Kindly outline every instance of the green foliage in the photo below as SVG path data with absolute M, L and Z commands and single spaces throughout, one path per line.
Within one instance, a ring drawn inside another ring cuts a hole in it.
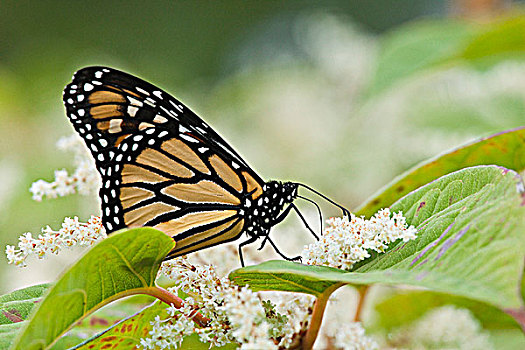
M 419 73 L 434 69 L 462 52 L 465 46 L 476 36 L 476 26 L 469 23 L 457 21 L 436 21 L 434 22 L 418 22 L 403 26 L 383 38 L 381 46 L 381 51 L 373 81 L 369 89 L 369 94 L 374 95 L 385 91 L 401 81 L 410 78 Z
M 507 131 L 483 138 L 450 151 L 417 165 L 392 181 L 356 210 L 356 215 L 370 216 L 380 209 L 389 206 L 398 199 L 421 186 L 449 173 L 466 167 L 478 165 L 499 165 L 521 173 L 525 168 L 525 126 L 514 130 Z
M 392 294 L 374 303 L 374 314 L 368 328 L 371 332 L 387 334 L 391 333 L 417 321 L 428 312 L 435 308 L 447 305 L 452 305 L 461 309 L 468 309 L 485 330 L 490 331 L 491 340 L 495 349 L 519 349 L 525 347 L 525 338 L 520 327 L 514 319 L 499 309 L 489 305 L 460 297 L 427 291 L 400 291 Z
M 475 63 L 477 65 L 485 68 L 501 61 L 501 59 L 523 59 L 525 52 L 525 17 L 518 15 L 500 19 L 483 26 L 477 35 L 472 38 L 463 49 L 458 58 Z
M 501 310 L 514 311 L 522 310 L 525 297 L 525 282 L 522 278 L 525 234 L 522 182 L 516 173 L 525 170 L 525 127 L 520 127 L 470 143 L 417 165 L 392 181 L 364 203 L 356 213 L 367 216 L 388 205 L 394 211 L 402 210 L 409 223 L 418 226 L 418 240 L 393 244 L 385 254 L 372 256 L 349 272 L 325 267 L 306 266 L 283 261 L 271 261 L 235 271 L 229 276 L 238 284 L 249 284 L 252 289 L 293 291 L 317 295 L 340 283 L 352 285 L 388 284 L 424 287 L 429 291 L 413 291 L 389 297 L 375 306 L 377 319 L 372 329 L 385 333 L 414 321 L 434 307 L 450 304 L 469 309 L 486 329 L 498 333 L 507 348 L 521 348 L 516 322 Z M 79 343 L 81 333 L 103 332 L 78 345 L 79 349 L 111 347 L 117 349 L 130 349 L 150 330 L 150 320 L 159 314 L 163 317 L 165 310 L 162 304 L 156 303 L 108 328 L 120 315 L 134 313 L 121 303 L 111 305 L 88 318 L 89 314 L 111 301 L 152 287 L 161 260 L 174 244 L 170 238 L 152 229 L 136 229 L 113 235 L 90 251 L 58 280 L 54 286 L 40 285 L 22 289 L 0 297 L 0 348 L 7 348 L 16 339 L 13 349 L 67 348 Z M 525 16 L 514 16 L 480 24 L 463 21 L 423 21 L 405 25 L 380 38 L 376 64 L 355 101 L 349 97 L 352 112 L 339 117 L 350 120 L 369 115 L 352 113 L 382 102 L 382 98 L 406 84 L 454 67 L 469 67 L 482 72 L 509 60 L 523 60 L 525 50 Z M 23 124 L 18 127 L 32 133 L 25 144 L 16 133 L 6 132 L 1 137 L 19 153 L 26 154 L 24 193 L 31 180 L 52 174 L 50 169 L 64 166 L 62 159 L 46 157 L 35 150 L 33 139 L 49 133 L 43 144 L 51 144 L 58 133 L 65 134 L 56 118 L 42 114 L 43 106 L 58 110 L 59 98 L 51 108 L 49 101 L 61 89 L 65 75 L 79 66 L 80 62 L 66 62 L 65 56 L 50 46 L 47 72 L 42 63 L 30 68 L 21 80 L 5 71 L 1 73 L 7 83 L 0 93 L 8 103 L 6 109 L 16 119 L 37 119 L 47 121 L 36 127 Z M 522 124 L 523 98 L 504 93 L 496 96 L 487 94 L 487 103 L 455 106 L 438 101 L 434 111 L 425 101 L 412 101 L 414 120 L 406 123 L 419 128 L 439 129 L 444 134 L 460 133 L 473 126 L 478 134 Z M 235 116 L 234 110 L 241 110 L 242 118 L 223 118 L 254 148 L 261 148 L 249 132 L 268 127 L 248 120 L 261 86 L 268 84 L 274 89 L 274 82 L 284 71 L 297 73 L 301 87 L 315 77 L 313 85 L 332 79 L 319 72 L 312 74 L 302 62 L 290 70 L 288 66 L 276 72 L 263 66 L 250 75 L 245 72 L 230 99 L 219 94 L 218 102 L 227 106 L 224 115 Z M 68 197 L 44 203 L 27 203 L 29 196 L 25 193 L 14 196 L 11 205 L 25 211 L 10 210 L 0 229 L 13 234 L 27 227 L 26 220 L 35 220 L 40 228 L 43 217 L 52 215 L 58 223 L 57 210 L 74 216 L 85 204 Z M 352 156 L 370 160 L 374 155 L 367 151 L 368 144 L 348 155 L 347 148 L 338 143 L 336 147 L 310 145 L 315 152 L 305 151 L 307 158 L 332 159 L 333 169 L 320 169 L 321 180 L 339 190 L 344 182 L 360 188 L 351 181 Z M 179 68 L 194 62 L 178 55 L 179 62 L 171 66 L 145 63 L 152 58 L 150 50 L 142 50 L 142 57 L 126 55 L 136 61 L 130 65 L 117 57 L 108 57 L 109 61 L 130 67 L 143 67 L 136 71 L 156 82 L 155 74 L 174 84 L 174 76 L 194 82 L 193 71 Z M 284 127 L 285 145 L 278 154 L 266 152 L 278 168 L 287 166 L 292 155 L 290 133 Z M 421 159 L 400 152 L 400 160 L 387 171 L 394 172 Z M 183 347 L 198 349 L 209 348 L 194 335 L 185 339 Z M 277 326 L 287 320 L 276 317 L 272 305 L 265 304 L 269 322 Z M 262 94 L 263 112 L 279 110 L 266 95 Z M 205 82 L 194 88 L 208 95 L 211 85 Z M 345 157 L 329 157 L 335 148 L 344 148 Z M 327 98 L 312 90 L 317 104 Z M 176 92 L 182 96 L 195 94 L 179 87 Z M 125 50 L 136 54 L 136 37 L 130 47 Z M 166 30 L 168 22 L 158 22 L 158 30 Z M 118 317 L 106 313 L 112 308 L 120 312 Z M 340 132 L 346 136 L 355 130 L 349 128 Z M 0 117 L 9 122 L 9 113 L 1 113 Z M 427 147 L 423 144 L 408 145 L 414 149 Z M 218 68 L 206 64 L 205 73 Z M 479 109 L 486 112 L 486 119 L 479 118 Z M 362 118 L 355 125 L 364 126 L 366 119 Z M 212 36 L 225 41 L 223 33 Z M 17 110 L 22 103 L 28 103 L 26 109 Z M 337 92 L 349 92 L 337 85 Z M 165 52 L 164 45 L 153 49 Z M 366 140 L 378 136 L 365 134 Z M 272 128 L 264 137 L 276 132 Z M 335 108 L 338 115 L 344 108 Z
M 167 318 L 166 310 L 166 306 L 159 302 L 156 303 L 143 309 L 139 312 L 122 320 L 108 328 L 103 332 L 98 334 L 75 347 L 74 349 L 117 348 L 125 349 L 126 348 L 132 348 L 141 341 L 139 339 L 146 337 L 151 329 L 150 321 L 158 315 L 162 318 Z
M 519 326 L 514 319 L 496 307 L 461 297 L 428 291 L 406 291 L 391 295 L 378 302 L 374 306 L 376 319 L 375 326 L 389 332 L 396 328 L 412 322 L 416 320 L 432 309 L 438 307 L 446 305 L 454 305 L 460 308 L 465 308 L 471 311 L 476 318 L 482 324 L 484 329 L 519 329 Z
M 0 296 L 0 349 L 6 349 L 12 342 L 21 327 L 25 325 L 29 315 L 36 303 L 37 303 L 41 300 L 42 296 L 49 287 L 49 284 L 41 284 L 17 290 L 5 295 Z
M 373 81 L 369 89 L 369 95 L 377 94 L 392 88 L 397 84 L 404 80 L 439 69 L 447 68 L 453 65 L 466 64 L 486 69 L 506 59 L 523 59 L 525 51 L 525 16 L 515 16 L 481 24 L 476 24 L 464 21 L 439 21 L 412 23 L 401 27 L 391 33 L 383 39 L 380 56 Z
M 50 346 L 74 324 L 94 311 L 110 302 L 128 295 L 142 293 L 147 289 L 153 287 L 157 272 L 163 259 L 172 248 L 174 244 L 173 240 L 162 232 L 149 228 L 137 228 L 113 234 L 105 240 L 98 244 L 86 254 L 63 275 L 49 291 L 46 297 L 40 304 L 29 323 L 25 325 L 12 346 L 12 349 L 44 349 Z
M 380 284 L 401 284 L 425 287 L 431 290 L 465 297 L 502 308 L 518 310 L 524 305 L 519 290 L 523 268 L 525 233 L 525 209 L 522 205 L 522 182 L 515 172 L 495 166 L 481 166 L 466 169 L 447 175 L 411 193 L 392 205 L 392 211 L 403 211 L 409 223 L 415 225 L 418 230 L 418 239 L 405 243 L 392 244 L 386 253 L 370 258 L 350 272 L 327 268 L 306 266 L 284 261 L 272 261 L 234 271 L 229 277 L 240 285 L 248 284 L 254 290 L 287 290 L 318 295 L 331 285 L 338 283 L 357 285 Z

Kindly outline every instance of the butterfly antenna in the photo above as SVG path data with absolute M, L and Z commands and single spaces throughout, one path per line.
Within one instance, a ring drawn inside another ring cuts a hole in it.
M 317 209 L 320 221 L 320 231 L 322 234 L 323 228 L 323 219 L 321 210 L 318 204 L 314 201 L 308 198 L 298 195 L 297 198 L 299 198 L 309 202 L 313 204 L 316 208 Z
M 342 206 L 338 204 L 326 196 L 307 185 L 299 183 L 295 183 L 299 186 L 303 187 L 308 190 L 312 192 L 325 200 L 335 206 L 342 210 L 344 216 L 345 215 L 346 215 L 350 217 L 350 211 Z

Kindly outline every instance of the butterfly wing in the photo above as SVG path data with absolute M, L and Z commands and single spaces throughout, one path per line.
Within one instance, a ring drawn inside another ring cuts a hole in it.
M 95 159 L 97 168 L 102 177 L 102 187 L 100 191 L 103 223 L 108 233 L 125 227 L 152 226 L 161 230 L 175 239 L 176 245 L 169 258 L 225 242 L 237 239 L 243 232 L 245 224 L 241 202 L 248 197 L 255 199 L 262 194 L 264 182 L 231 147 L 208 125 L 179 101 L 160 89 L 140 79 L 120 71 L 104 67 L 87 67 L 74 74 L 73 81 L 65 88 L 63 97 L 67 114 L 76 131 L 81 135 Z

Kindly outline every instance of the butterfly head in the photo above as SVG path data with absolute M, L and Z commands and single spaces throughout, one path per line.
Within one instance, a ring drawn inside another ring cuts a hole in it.
M 269 232 L 270 228 L 279 222 L 279 213 L 284 209 L 286 205 L 292 203 L 297 196 L 298 184 L 289 182 L 268 181 L 263 187 L 263 191 L 261 195 L 253 201 L 248 201 L 248 206 L 246 209 L 246 217 L 248 222 L 247 229 L 248 234 L 255 236 L 265 236 Z

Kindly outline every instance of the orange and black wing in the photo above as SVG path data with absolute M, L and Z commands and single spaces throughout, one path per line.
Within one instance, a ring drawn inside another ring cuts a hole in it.
M 106 67 L 89 67 L 75 73 L 73 80 L 65 89 L 63 98 L 68 116 L 76 131 L 81 135 L 96 161 L 96 166 L 102 177 L 101 199 L 103 223 L 108 233 L 125 227 L 152 226 L 173 237 L 177 243 L 169 258 L 237 239 L 246 227 L 241 202 L 247 198 L 255 199 L 262 194 L 264 182 L 228 144 L 208 125 L 179 101 L 157 87 L 131 75 Z

